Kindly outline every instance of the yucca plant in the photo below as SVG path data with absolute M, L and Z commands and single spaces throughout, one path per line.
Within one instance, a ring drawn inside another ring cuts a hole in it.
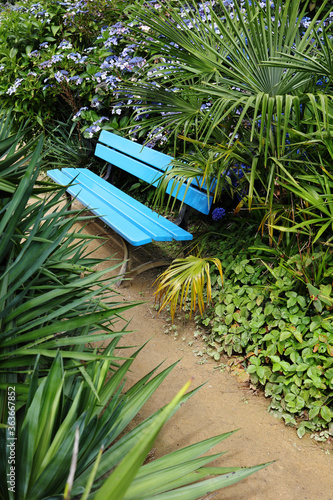
M 104 277 L 107 272 L 115 269 L 115 264 L 102 271 L 95 272 L 94 266 L 102 261 L 87 254 L 86 246 L 89 239 L 80 231 L 73 231 L 73 225 L 83 220 L 79 212 L 70 210 L 65 202 L 60 203 L 64 190 L 41 181 L 36 184 L 42 153 L 43 139 L 20 146 L 25 140 L 24 129 L 17 134 L 11 134 L 11 119 L 9 114 L 0 121 L 0 337 L 0 409 L 1 420 L 5 417 L 6 399 L 5 389 L 9 382 L 16 383 L 21 402 L 25 401 L 28 384 L 28 374 L 35 362 L 36 356 L 41 355 L 40 366 L 41 375 L 45 375 L 59 348 L 65 360 L 74 359 L 90 361 L 100 356 L 87 346 L 95 332 L 94 340 L 110 339 L 123 334 L 124 326 L 118 329 L 115 325 L 123 311 L 133 306 L 118 300 L 118 294 L 112 291 L 112 282 Z
M 156 375 L 157 367 L 124 393 L 123 388 L 124 378 L 140 349 L 108 377 L 110 361 L 94 361 L 85 365 L 74 360 L 65 370 L 62 356 L 58 353 L 46 377 L 40 378 L 38 357 L 30 376 L 30 383 L 27 402 L 17 411 L 17 432 L 15 474 L 15 486 L 9 487 L 10 450 L 6 445 L 13 442 L 11 438 L 11 427 L 0 429 L 0 445 L 1 449 L 0 468 L 1 477 L 0 498 L 4 500 L 14 499 L 27 500 L 74 498 L 103 500 L 149 498 L 163 499 L 176 498 L 195 499 L 207 493 L 234 483 L 263 468 L 266 464 L 248 468 L 230 467 L 204 467 L 213 460 L 220 457 L 221 453 L 203 457 L 200 456 L 234 433 L 228 432 L 205 440 L 174 452 L 146 464 L 142 465 L 161 427 L 197 389 L 185 394 L 189 384 L 185 386 L 171 403 L 129 431 L 124 430 L 147 400 L 170 372 L 174 364 Z M 118 344 L 115 338 L 104 351 L 105 358 L 110 356 Z M 113 471 L 107 480 L 105 474 Z
M 218 258 L 203 258 L 191 255 L 184 258 L 175 259 L 169 267 L 157 278 L 157 290 L 155 293 L 160 304 L 160 311 L 170 304 L 171 317 L 173 321 L 178 303 L 180 308 L 185 307 L 189 292 L 191 297 L 190 306 L 190 313 L 195 312 L 196 308 L 196 304 L 198 304 L 200 314 L 202 314 L 205 308 L 204 288 L 206 284 L 206 299 L 209 304 L 211 299 L 210 262 L 216 266 L 223 282 L 223 276 L 221 264 Z

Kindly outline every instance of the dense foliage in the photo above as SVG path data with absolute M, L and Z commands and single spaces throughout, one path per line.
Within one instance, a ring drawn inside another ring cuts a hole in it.
M 92 138 L 103 128 L 129 134 L 131 138 L 176 154 L 172 168 L 161 181 L 156 200 L 162 201 L 169 180 L 198 183 L 214 200 L 212 216 L 218 243 L 210 248 L 222 262 L 225 284 L 214 277 L 217 289 L 211 293 L 216 305 L 207 311 L 204 322 L 218 351 L 241 355 L 253 381 L 261 384 L 272 399 L 271 407 L 281 414 L 287 422 L 298 425 L 298 433 L 330 427 L 333 417 L 331 392 L 333 383 L 332 366 L 333 333 L 331 324 L 332 284 L 333 173 L 332 168 L 332 28 L 331 3 L 326 0 L 317 5 L 291 0 L 271 2 L 217 0 L 207 3 L 139 2 L 132 6 L 116 0 L 99 2 L 98 12 L 94 2 L 62 2 L 20 3 L 3 11 L 0 47 L 0 92 L 4 105 L 13 108 L 18 125 L 28 116 L 32 121 L 31 136 L 38 127 L 59 130 L 48 157 L 60 165 L 79 160 L 88 166 L 90 146 L 83 148 L 83 138 Z M 77 124 L 66 145 L 63 125 L 71 119 Z M 256 228 L 246 233 L 239 221 Z M 235 226 L 229 224 L 232 214 L 240 219 Z M 198 261 L 191 259 L 192 269 L 198 268 Z M 200 289 L 191 295 L 202 297 Z M 235 239 L 225 240 L 232 233 Z
M 98 2 L 97 11 L 95 2 L 23 2 L 3 11 L 1 16 L 0 63 L 1 78 L 0 85 L 0 93 L 3 105 L 13 108 L 17 122 L 29 117 L 39 128 L 54 125 L 57 120 L 66 120 L 71 115 L 84 120 L 85 128 L 90 125 L 85 135 L 90 137 L 99 130 L 101 124 L 108 120 L 112 123 L 111 127 L 119 128 L 118 114 L 113 120 L 109 109 L 113 101 L 113 89 L 118 85 L 121 75 L 131 73 L 141 62 L 133 57 L 133 49 L 121 39 L 128 31 L 120 21 L 126 2 L 119 0 L 105 1 Z M 117 48 L 116 55 L 112 51 L 113 46 Z M 128 123 L 126 118 L 120 124 Z

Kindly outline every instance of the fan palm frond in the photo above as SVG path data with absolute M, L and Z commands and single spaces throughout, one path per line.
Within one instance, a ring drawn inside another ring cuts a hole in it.
M 202 258 L 191 255 L 182 259 L 175 259 L 169 268 L 160 275 L 157 280 L 157 290 L 155 293 L 160 303 L 160 311 L 170 304 L 172 321 L 174 317 L 179 300 L 180 308 L 184 307 L 189 293 L 191 294 L 190 314 L 196 310 L 196 304 L 198 304 L 200 314 L 202 314 L 205 308 L 204 288 L 206 282 L 206 288 L 207 302 L 209 303 L 212 298 L 211 292 L 210 263 L 215 264 L 223 281 L 223 274 L 220 260 L 216 258 Z

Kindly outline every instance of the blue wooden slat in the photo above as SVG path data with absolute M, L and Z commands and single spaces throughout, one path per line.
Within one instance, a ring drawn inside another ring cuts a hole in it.
M 101 144 L 97 144 L 95 152 L 95 155 L 131 174 L 139 178 L 156 187 L 162 172 L 157 171 L 154 167 L 143 164 L 139 161 L 129 157 L 120 152 L 109 148 Z M 170 194 L 172 190 L 172 196 L 176 197 L 188 205 L 205 214 L 208 214 L 211 206 L 212 198 L 210 200 L 209 206 L 208 204 L 207 195 L 192 186 L 189 185 L 186 193 L 186 185 L 183 184 L 178 191 L 179 183 L 176 183 L 175 188 L 173 185 L 174 181 L 170 181 L 167 186 L 166 193 Z M 125 139 L 123 139 L 127 142 L 132 142 Z
M 127 154 L 130 156 L 155 167 L 163 171 L 167 170 L 170 165 L 170 162 L 174 159 L 170 156 L 132 141 L 112 133 L 103 130 L 99 137 L 99 142 L 100 142 Z
M 75 169 L 67 168 L 62 171 L 73 178 L 75 178 L 87 189 L 98 196 L 104 203 L 123 215 L 124 218 L 127 219 L 151 236 L 153 240 L 157 241 L 186 240 L 192 239 L 192 235 L 183 229 L 158 214 L 107 182 L 86 169 Z
M 72 181 L 81 184 L 72 186 L 67 190 L 72 196 L 76 196 L 78 200 L 86 206 L 125 239 L 135 246 L 143 245 L 152 241 L 170 241 L 174 239 L 178 241 L 187 241 L 193 238 L 191 234 L 159 215 L 113 186 L 86 169 L 70 169 L 65 169 L 61 172 L 57 170 L 49 171 L 48 174 L 52 179 L 61 184 L 65 185 Z
M 134 222 L 139 224 L 142 217 L 142 221 L 148 228 L 147 224 L 152 222 L 154 226 L 160 227 L 164 233 L 167 231 L 173 239 L 179 240 L 189 240 L 193 238 L 191 234 L 167 219 L 166 219 L 130 196 L 120 190 L 103 179 L 100 178 L 87 169 L 64 169 L 62 170 L 71 172 L 70 175 L 77 175 L 78 171 L 80 174 L 79 180 L 82 181 L 84 175 L 85 179 L 83 182 L 85 186 L 89 186 L 91 190 L 98 190 L 98 194 L 109 203 L 109 193 L 111 192 L 113 197 L 116 198 L 116 204 L 121 203 L 124 208 L 123 214 L 127 217 L 132 218 L 136 218 Z M 163 238 L 155 241 L 167 241 L 164 234 Z M 94 185 L 90 184 L 94 181 Z
M 97 144 L 95 152 L 95 155 L 131 174 L 149 183 L 153 184 L 155 182 L 157 185 L 159 177 L 161 177 L 162 173 L 151 166 L 144 164 L 137 160 L 129 157 L 120 152 L 111 149 L 101 144 Z
M 114 211 L 104 204 L 102 200 L 92 194 L 91 192 L 67 175 L 60 176 L 57 171 L 52 170 L 47 172 L 50 178 L 59 184 L 66 185 L 73 181 L 73 184 L 67 188 L 68 192 L 114 230 L 127 241 L 134 246 L 140 246 L 152 242 L 152 238 L 134 224 L 132 224 L 116 211 Z
M 55 182 L 58 184 L 65 186 L 69 184 L 72 180 L 65 174 L 60 170 L 56 169 L 52 170 L 47 171 L 47 175 Z
M 165 154 L 132 141 L 107 131 L 103 130 L 99 137 L 99 141 L 108 146 L 117 150 L 122 154 L 127 155 L 156 168 L 164 172 L 170 167 L 170 163 L 174 158 Z M 205 214 L 209 213 L 213 198 L 210 196 L 209 204 L 205 190 L 206 186 L 201 190 L 192 184 L 189 188 L 185 200 L 183 200 L 185 188 L 177 195 L 177 189 L 175 187 L 173 196 Z M 108 159 L 106 152 L 107 148 L 101 149 L 97 143 L 95 154 L 108 161 L 112 163 L 111 159 Z M 169 182 L 167 194 L 171 192 L 172 181 Z M 124 169 L 124 167 L 113 163 L 117 166 Z M 137 174 L 133 174 L 144 180 L 144 179 Z M 99 156 L 101 151 L 104 156 Z M 157 178 L 161 177 L 157 174 Z M 146 181 L 150 183 L 152 181 Z

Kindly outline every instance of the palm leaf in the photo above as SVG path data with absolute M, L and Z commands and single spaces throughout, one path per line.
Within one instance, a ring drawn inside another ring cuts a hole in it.
M 199 311 L 202 315 L 205 307 L 205 301 L 203 293 L 205 282 L 207 289 L 207 302 L 211 301 L 210 262 L 216 265 L 223 281 L 222 267 L 218 258 L 201 258 L 193 256 L 189 256 L 183 259 L 178 259 L 174 260 L 170 267 L 157 279 L 157 290 L 155 293 L 160 303 L 160 310 L 164 309 L 169 303 L 171 308 L 171 316 L 173 320 L 178 302 L 179 301 L 180 307 L 185 307 L 187 296 L 191 292 L 191 302 L 190 309 L 191 313 L 195 311 L 196 307 L 196 303 L 198 303 Z
M 223 20 L 213 7 L 208 8 L 207 17 L 211 23 L 201 19 L 198 11 L 185 4 L 187 15 L 186 21 L 171 5 L 167 5 L 164 15 L 135 7 L 134 15 L 151 28 L 148 36 L 154 40 L 154 58 L 163 57 L 164 69 L 159 72 L 158 67 L 148 65 L 147 72 L 141 76 L 139 87 L 135 82 L 135 90 L 128 83 L 121 92 L 132 91 L 136 98 L 147 102 L 138 113 L 172 113 L 172 118 L 160 118 L 159 126 L 172 125 L 176 131 L 183 130 L 185 122 L 189 133 L 192 127 L 187 123 L 191 118 L 197 137 L 207 142 L 215 135 L 215 129 L 223 127 L 229 115 L 241 110 L 236 119 L 234 129 L 230 139 L 231 144 L 242 126 L 244 119 L 252 118 L 252 137 L 258 114 L 262 117 L 261 133 L 266 135 L 265 158 L 267 162 L 272 125 L 284 114 L 284 123 L 289 121 L 291 107 L 296 110 L 299 100 L 290 100 L 290 96 L 297 97 L 305 88 L 311 77 L 306 77 L 304 72 L 274 64 L 277 54 L 290 54 L 299 48 L 308 54 L 314 45 L 308 41 L 323 8 L 318 11 L 303 36 L 299 38 L 299 26 L 306 7 L 299 14 L 300 1 L 296 3 L 289 1 L 282 3 L 277 1 L 273 10 L 268 3 L 265 11 L 256 1 L 244 4 L 245 16 L 236 2 L 233 16 L 220 4 L 218 10 L 223 13 Z M 197 112 L 198 122 L 195 116 L 195 110 L 184 118 L 185 102 L 193 90 L 202 97 L 202 102 L 213 102 L 213 109 L 205 112 Z M 283 155 L 285 144 L 285 133 L 281 135 L 280 123 L 278 145 Z M 167 87 L 169 80 L 179 91 L 171 92 Z M 147 83 L 153 79 L 158 86 Z M 261 64 L 268 59 L 273 63 Z M 323 25 L 325 19 L 321 19 L 319 26 Z M 181 90 L 182 96 L 180 105 L 179 94 Z M 271 23 L 271 16 L 276 20 Z M 164 63 L 165 58 L 171 63 Z M 166 85 L 164 90 L 161 84 Z

